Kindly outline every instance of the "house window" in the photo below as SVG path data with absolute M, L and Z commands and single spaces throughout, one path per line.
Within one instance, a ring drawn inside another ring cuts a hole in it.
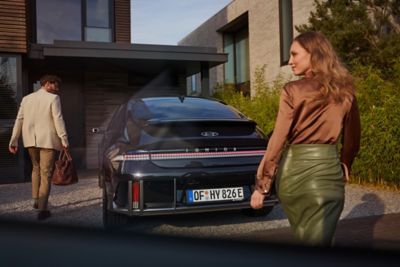
M 292 4 L 292 0 L 279 0 L 279 8 L 280 14 L 279 18 L 280 22 L 280 51 L 281 65 L 287 65 L 290 57 L 290 48 L 293 38 L 293 25 Z
M 86 0 L 86 16 L 85 37 L 85 41 L 91 41 L 110 42 L 112 38 L 111 38 L 110 15 L 110 0 Z
M 199 73 L 192 75 L 188 77 L 187 81 L 188 89 L 189 89 L 188 94 L 191 95 L 199 95 L 201 91 L 201 77 L 200 73 Z
M 36 35 L 37 43 L 44 44 L 49 44 L 54 42 L 54 40 L 71 40 L 78 41 L 82 40 L 82 23 L 81 0 L 36 0 Z
M 113 14 L 111 13 L 113 1 L 109 0 L 36 0 L 36 42 L 42 44 L 51 44 L 56 40 L 88 41 L 111 42 L 112 38 L 111 22 Z
M 8 147 L 18 109 L 19 103 L 21 99 L 22 92 L 21 87 L 21 60 L 20 56 L 0 54 L 0 159 L 0 176 L 3 182 L 9 182 L 23 179 L 23 153 L 19 152 L 16 157 L 8 152 Z
M 17 113 L 18 106 L 17 101 L 17 58 L 9 56 L 0 56 L 0 109 L 0 120 L 8 119 L 15 120 Z
M 225 65 L 225 84 L 235 84 L 236 89 L 246 94 L 250 93 L 250 89 L 249 60 L 249 47 L 248 30 L 247 28 L 233 33 L 224 33 L 224 52 L 228 54 L 228 61 Z

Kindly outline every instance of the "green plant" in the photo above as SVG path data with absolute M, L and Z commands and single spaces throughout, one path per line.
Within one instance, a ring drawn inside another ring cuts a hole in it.
M 391 80 L 385 80 L 381 71 L 369 65 L 355 64 L 352 72 L 354 76 L 360 113 L 362 130 L 361 146 L 360 151 L 353 164 L 351 182 L 365 183 L 400 188 L 400 142 L 400 107 L 399 103 L 400 95 L 400 59 L 393 66 L 394 74 Z M 237 91 L 234 86 L 221 84 L 217 85 L 215 97 L 233 106 L 257 122 L 264 132 L 268 133 L 273 130 L 278 109 L 280 91 L 283 86 L 284 81 L 279 77 L 269 85 L 264 79 L 265 65 L 256 69 L 253 87 L 257 93 L 251 98 Z
M 299 32 L 312 31 L 320 31 L 329 39 L 345 64 L 351 67 L 355 64 L 359 63 L 365 65 L 370 65 L 383 71 L 382 76 L 389 79 L 393 74 L 393 67 L 400 52 L 400 20 L 398 19 L 400 14 L 400 0 L 366 0 L 362 1 L 354 0 L 335 0 L 327 1 L 315 0 L 314 3 L 315 10 L 311 13 L 307 24 L 299 25 L 295 27 Z
M 214 97 L 222 100 L 226 103 L 236 108 L 253 120 L 256 121 L 260 128 L 266 133 L 270 133 L 273 129 L 278 109 L 279 101 L 279 94 L 284 82 L 279 76 L 272 84 L 268 84 L 265 80 L 265 71 L 266 65 L 256 68 L 255 75 L 254 88 L 256 93 L 253 97 L 247 96 L 236 90 L 234 86 L 230 84 L 217 84 L 215 91 Z
M 371 67 L 358 65 L 354 69 L 354 75 L 357 77 L 356 82 L 357 94 L 360 111 L 362 130 L 361 147 L 360 152 L 355 161 L 353 167 L 353 173 L 357 178 L 358 181 L 362 182 L 400 187 L 400 166 L 398 163 L 400 160 L 400 132 L 399 128 L 400 122 L 400 107 L 399 103 L 400 93 L 397 85 L 393 82 L 382 79 L 382 74 L 377 70 Z

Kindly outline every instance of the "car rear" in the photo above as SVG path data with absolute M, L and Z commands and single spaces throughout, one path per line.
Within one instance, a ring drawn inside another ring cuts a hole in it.
M 182 101 L 174 99 L 153 98 L 143 100 L 149 115 L 140 126 L 140 136 L 135 135 L 137 140 L 134 148 L 112 158 L 113 164 L 119 166 L 119 191 L 124 196 L 120 197 L 118 191 L 114 196 L 114 202 L 113 211 L 124 213 L 128 215 L 149 215 L 239 209 L 249 208 L 249 202 L 257 168 L 265 152 L 267 141 L 264 135 L 258 128 L 255 122 L 248 119 L 243 115 L 231 107 L 216 101 L 192 98 L 184 99 L 186 106 L 181 105 Z M 265 204 L 272 207 L 277 201 L 273 195 L 266 199 Z

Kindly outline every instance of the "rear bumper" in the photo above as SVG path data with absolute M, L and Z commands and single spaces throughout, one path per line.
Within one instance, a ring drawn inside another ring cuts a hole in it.
M 112 211 L 130 216 L 152 216 L 157 215 L 180 214 L 194 213 L 209 212 L 217 211 L 238 210 L 251 208 L 249 200 L 244 202 L 236 203 L 213 204 L 209 205 L 186 206 L 182 207 L 167 208 L 147 209 L 134 209 L 130 210 L 125 208 L 113 208 Z M 272 197 L 265 201 L 264 202 L 264 206 L 273 206 L 278 203 L 277 198 Z
M 139 202 L 134 205 L 133 201 L 128 201 L 127 205 L 123 207 L 118 207 L 114 201 L 108 205 L 108 210 L 114 212 L 124 214 L 128 216 L 144 216 L 161 215 L 178 214 L 195 213 L 219 211 L 248 209 L 251 208 L 249 198 L 248 198 L 243 201 L 220 202 L 196 204 L 185 204 L 179 201 L 177 194 L 176 179 L 174 182 L 173 199 L 169 202 L 162 203 L 166 207 L 148 207 L 145 200 L 144 181 L 140 179 L 139 183 L 140 187 L 140 192 Z M 273 206 L 278 203 L 278 199 L 274 194 L 264 200 L 264 206 Z M 133 181 L 128 181 L 128 200 L 132 200 L 132 187 Z

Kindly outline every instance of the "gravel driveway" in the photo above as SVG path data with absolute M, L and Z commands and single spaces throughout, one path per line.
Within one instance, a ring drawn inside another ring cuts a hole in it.
M 289 226 L 287 219 L 279 204 L 267 217 L 249 218 L 238 211 L 234 211 L 200 214 L 189 214 L 169 216 L 134 218 L 129 225 L 128 230 L 152 233 L 207 237 L 233 237 L 256 231 L 278 228 Z M 78 184 L 64 187 L 52 186 L 49 204 L 53 217 L 39 223 L 44 224 L 67 225 L 95 228 L 102 228 L 101 207 L 101 190 L 98 186 L 96 178 L 92 175 L 88 175 L 80 180 Z M 394 213 L 400 213 L 400 192 L 373 189 L 356 185 L 347 185 L 345 208 L 340 219 L 344 219 Z M 30 183 L 0 185 L 0 219 L 36 222 L 37 211 L 32 209 L 31 190 Z

